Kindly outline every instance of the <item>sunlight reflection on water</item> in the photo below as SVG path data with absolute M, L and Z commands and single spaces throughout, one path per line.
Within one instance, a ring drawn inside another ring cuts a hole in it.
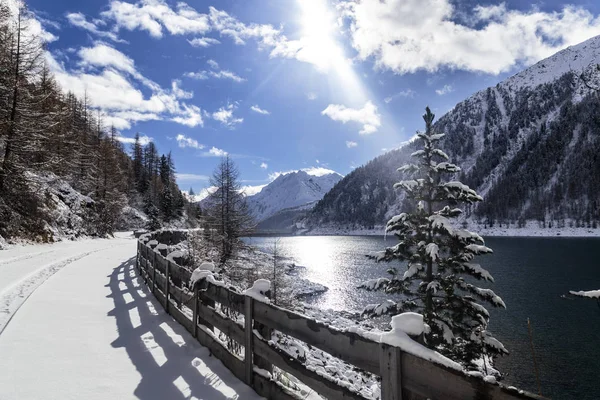
M 357 285 L 364 280 L 385 275 L 389 265 L 376 263 L 365 256 L 370 253 L 381 249 L 392 242 L 384 242 L 383 237 L 350 237 L 328 236 L 302 236 L 298 237 L 282 237 L 279 244 L 281 252 L 285 257 L 290 257 L 296 264 L 305 268 L 300 271 L 300 277 L 325 285 L 330 289 L 324 294 L 307 301 L 323 309 L 355 311 L 361 311 L 365 304 L 379 301 L 385 298 L 381 293 L 372 293 L 356 289 Z M 273 239 L 269 238 L 248 238 L 247 241 L 265 251 Z

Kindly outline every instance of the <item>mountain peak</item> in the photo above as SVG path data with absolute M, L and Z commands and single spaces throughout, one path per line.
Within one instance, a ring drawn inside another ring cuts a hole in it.
M 280 174 L 270 183 L 263 188 L 259 193 L 248 197 L 248 203 L 252 213 L 258 221 L 264 220 L 279 211 L 284 209 L 306 205 L 310 203 L 314 203 L 322 198 L 342 177 L 342 175 L 334 171 L 323 168 L 316 168 L 312 168 L 286 172 Z

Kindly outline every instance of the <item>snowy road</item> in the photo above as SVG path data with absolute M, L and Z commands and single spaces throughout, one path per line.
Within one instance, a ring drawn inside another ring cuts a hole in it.
M 0 252 L 0 323 L 5 322 L 4 330 L 0 327 L 0 399 L 132 399 L 259 399 L 255 392 L 238 380 L 217 360 L 168 315 L 137 279 L 134 267 L 135 239 L 121 237 L 113 240 L 91 240 L 36 246 L 24 246 Z

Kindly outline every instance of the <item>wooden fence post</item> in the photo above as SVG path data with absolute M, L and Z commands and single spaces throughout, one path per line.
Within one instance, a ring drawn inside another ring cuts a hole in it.
M 198 283 L 197 285 L 196 283 L 198 290 L 198 301 L 200 301 L 205 305 L 209 307 L 215 308 L 215 301 L 204 295 L 200 292 Z M 198 319 L 198 323 L 199 323 L 203 325 L 209 330 L 214 332 L 214 326 L 204 319 L 199 314 Z
M 166 280 L 165 289 L 165 309 L 168 315 L 169 311 L 169 291 L 170 286 L 169 281 L 169 265 L 170 265 L 166 259 L 163 260 L 167 261 L 165 267 L 165 276 Z M 161 255 L 159 259 L 163 259 Z
M 254 328 L 266 341 L 270 341 L 271 339 L 273 329 L 267 326 L 256 321 L 254 321 Z M 254 364 L 259 368 L 268 372 L 272 374 L 273 370 L 273 365 L 266 359 L 255 354 L 254 360 Z
M 140 258 L 140 274 L 145 283 L 147 284 L 145 266 L 146 266 L 146 262 L 144 254 L 144 247 L 146 246 L 140 243 L 140 254 L 139 252 Z
M 198 317 L 198 304 L 199 300 L 198 293 L 198 287 L 199 286 L 195 285 L 194 290 L 194 294 L 193 315 L 193 319 L 192 317 L 193 325 L 192 329 L 193 337 L 196 338 L 197 337 Z
M 382 380 L 381 381 L 381 400 L 402 400 L 402 353 L 400 349 L 386 344 L 380 344 L 380 372 Z
M 155 294 L 156 278 L 156 254 L 153 250 L 149 248 L 150 249 L 152 253 L 152 257 L 148 257 L 148 258 L 152 258 L 152 262 L 151 264 L 153 268 L 152 288 L 152 294 Z
M 245 357 L 244 361 L 245 365 L 245 377 L 246 383 L 250 386 L 252 386 L 253 380 L 253 335 L 253 298 L 246 295 L 245 300 L 245 314 L 244 312 L 245 320 Z

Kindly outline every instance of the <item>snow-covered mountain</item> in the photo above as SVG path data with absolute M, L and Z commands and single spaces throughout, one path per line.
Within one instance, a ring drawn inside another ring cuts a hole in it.
M 443 144 L 444 149 L 463 170 L 458 178 L 484 196 L 485 201 L 470 211 L 469 219 L 482 222 L 521 225 L 526 220 L 536 220 L 543 224 L 564 224 L 566 220 L 584 226 L 594 226 L 600 219 L 600 151 L 600 69 L 600 36 L 563 50 L 492 87 L 480 91 L 458 104 L 435 124 L 436 131 L 446 134 Z M 391 188 L 401 177 L 395 170 L 408 161 L 414 145 L 410 145 L 383 155 L 356 169 L 337 184 L 314 208 L 306 222 L 308 227 L 361 228 L 383 225 L 388 218 L 406 205 Z
M 310 208 L 328 192 L 343 176 L 333 171 L 319 171 L 318 175 L 308 171 L 300 170 L 280 175 L 256 194 L 247 197 L 248 206 L 252 214 L 258 222 L 262 221 L 272 216 L 276 213 L 282 210 L 306 205 Z

